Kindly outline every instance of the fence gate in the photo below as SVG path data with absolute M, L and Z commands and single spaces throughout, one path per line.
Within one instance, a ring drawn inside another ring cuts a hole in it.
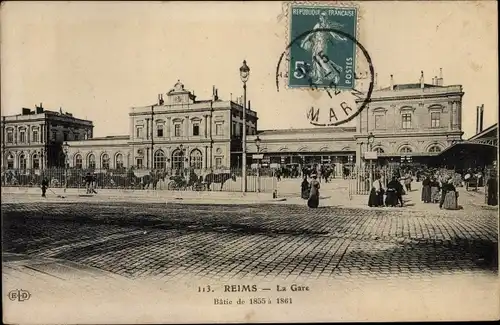
M 349 169 L 349 173 L 346 177 L 349 181 L 349 196 L 356 195 L 368 195 L 371 189 L 370 178 L 370 170 L 372 173 L 372 180 L 374 180 L 376 175 L 380 175 L 382 184 L 385 188 L 390 181 L 392 177 L 398 171 L 396 167 L 391 165 L 385 166 L 377 166 L 373 165 L 371 169 L 369 164 L 361 166 L 353 166 Z

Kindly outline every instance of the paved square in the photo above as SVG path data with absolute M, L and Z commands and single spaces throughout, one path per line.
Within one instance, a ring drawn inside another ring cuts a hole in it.
M 131 278 L 148 277 L 169 281 L 189 277 L 196 277 L 223 280 L 233 278 L 303 279 L 337 277 L 351 278 L 358 276 L 378 278 L 397 277 L 416 277 L 458 273 L 493 274 L 497 271 L 497 215 L 495 211 L 476 209 L 474 213 L 459 211 L 430 213 L 425 215 L 421 212 L 389 209 L 377 210 L 325 207 L 314 210 L 294 205 L 204 205 L 117 203 L 50 203 L 32 204 L 3 204 L 3 251 L 39 257 L 63 259 Z

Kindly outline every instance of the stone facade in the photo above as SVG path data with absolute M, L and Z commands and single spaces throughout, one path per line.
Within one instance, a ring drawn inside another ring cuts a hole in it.
M 266 130 L 257 132 L 257 113 L 247 109 L 247 161 L 250 166 L 254 154 L 264 154 L 263 163 L 297 164 L 332 163 L 339 165 L 354 163 L 363 164 L 366 151 L 377 151 L 379 163 L 397 162 L 403 158 L 411 157 L 415 162 L 437 155 L 462 137 L 462 98 L 464 94 L 460 85 L 444 86 L 442 77 L 433 79 L 432 84 L 425 84 L 422 75 L 419 83 L 394 85 L 391 76 L 391 86 L 374 91 L 370 103 L 357 118 L 356 127 L 316 127 L 304 129 Z M 69 147 L 68 156 L 70 166 L 86 168 L 90 167 L 112 169 L 119 167 L 158 168 L 178 168 L 182 167 L 213 168 L 241 167 L 243 101 L 225 101 L 218 98 L 217 89 L 213 88 L 212 98 L 207 100 L 197 100 L 193 92 L 186 90 L 179 80 L 168 93 L 159 95 L 156 104 L 131 108 L 129 115 L 129 135 L 92 138 L 92 122 L 46 112 L 53 121 L 63 118 L 77 124 L 71 134 L 77 134 L 78 138 L 68 138 Z M 7 116 L 9 128 L 26 124 L 26 119 L 41 122 L 46 115 Z M 65 133 L 64 129 L 51 122 L 46 136 Z M 371 133 L 375 140 L 370 146 L 367 139 Z M 262 144 L 257 148 L 254 141 L 258 136 Z M 64 139 L 58 136 L 55 143 L 61 144 Z
M 365 151 L 377 151 L 379 163 L 398 162 L 403 156 L 406 161 L 410 156 L 413 162 L 424 161 L 428 158 L 437 155 L 462 137 L 462 98 L 464 94 L 460 85 L 444 86 L 442 77 L 433 79 L 432 84 L 424 84 L 422 74 L 420 83 L 395 85 L 391 82 L 390 87 L 375 90 L 372 95 L 370 104 L 357 116 L 355 128 L 338 127 L 264 131 L 258 133 L 261 144 L 260 152 L 264 154 L 264 159 L 270 157 L 274 162 L 289 163 L 317 163 L 321 161 L 355 162 L 359 165 L 364 163 Z M 255 136 L 249 138 L 249 152 L 256 153 Z M 367 139 L 371 133 L 375 137 L 370 149 Z
M 45 110 L 41 103 L 40 106 L 36 106 L 34 110 L 23 108 L 21 114 L 10 116 L 3 116 L 1 125 L 2 131 L 2 168 L 37 169 L 52 167 L 64 166 L 65 155 L 62 146 L 65 141 L 69 141 L 81 139 L 90 139 L 93 135 L 93 125 L 92 121 L 75 118 L 69 113 L 58 112 Z
M 237 152 L 241 150 L 242 115 L 243 109 L 241 102 L 225 101 L 218 98 L 218 92 L 214 86 L 212 99 L 206 100 L 197 100 L 193 93 L 185 89 L 183 84 L 179 80 L 167 94 L 165 100 L 162 93 L 158 97 L 158 102 L 153 105 L 131 108 L 129 115 L 129 135 L 110 137 L 96 138 L 86 141 L 70 142 L 70 148 L 71 166 L 102 168 L 130 167 L 163 169 L 172 168 L 193 167 L 197 169 L 212 168 L 228 168 L 236 163 Z M 248 134 L 255 134 L 257 129 L 257 114 L 249 108 L 247 112 L 247 128 Z

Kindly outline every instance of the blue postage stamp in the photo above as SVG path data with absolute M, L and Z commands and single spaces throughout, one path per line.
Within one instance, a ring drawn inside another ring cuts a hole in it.
M 319 5 L 291 4 L 289 15 L 290 40 L 289 57 L 288 85 L 290 88 L 333 87 L 346 90 L 355 88 L 356 47 L 357 21 L 358 11 L 356 7 L 348 7 L 332 5 Z

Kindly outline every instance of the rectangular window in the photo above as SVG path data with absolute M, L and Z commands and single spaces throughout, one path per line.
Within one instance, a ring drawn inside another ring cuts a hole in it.
M 143 168 L 143 159 L 141 158 L 137 158 L 137 168 Z
M 157 125 L 157 137 L 162 137 L 164 136 L 163 129 L 163 125 Z
M 39 142 L 39 135 L 38 130 L 33 130 L 32 137 L 32 141 L 35 142 Z
M 243 134 L 243 124 L 239 124 L 239 134 L 237 135 L 242 136 Z
M 216 157 L 215 160 L 215 167 L 217 168 L 221 168 L 222 166 L 222 158 L 220 157 Z
M 412 125 L 411 126 L 412 121 L 411 118 L 411 114 L 409 113 L 404 113 L 406 114 L 402 114 L 402 128 L 405 129 L 411 129 Z
M 232 135 L 235 136 L 237 135 L 237 126 L 236 122 L 232 122 Z
M 439 128 L 440 126 L 440 113 L 438 112 L 431 112 L 431 127 L 434 128 Z
M 137 128 L 136 126 L 136 137 L 138 138 L 142 138 L 143 136 L 143 128 L 142 126 L 138 126 Z
M 216 124 L 216 136 L 220 136 L 223 135 L 223 125 L 219 123 L 220 124 Z
M 26 133 L 24 131 L 20 131 L 20 143 L 25 143 L 26 141 Z
M 176 137 L 180 137 L 181 135 L 181 124 L 175 124 L 174 127 L 174 136 Z
M 66 132 L 63 133 L 64 141 L 68 141 L 68 133 Z
M 385 116 L 383 115 L 375 115 L 375 129 L 385 129 Z
M 193 126 L 193 136 L 199 136 L 200 134 L 200 128 L 198 123 L 194 123 Z
M 7 134 L 7 141 L 8 143 L 12 143 L 14 142 L 13 131 L 8 131 Z

